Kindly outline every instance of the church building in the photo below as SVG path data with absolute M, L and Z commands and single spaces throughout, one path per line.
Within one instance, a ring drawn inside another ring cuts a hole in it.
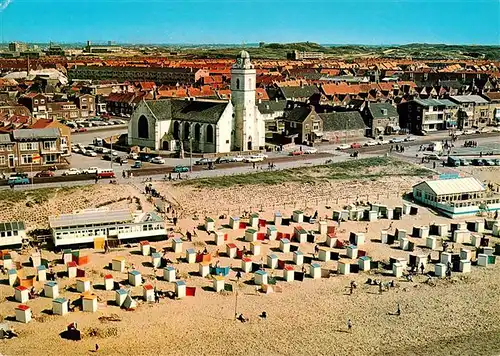
M 175 151 L 180 149 L 180 144 L 187 152 L 192 146 L 193 152 L 206 153 L 225 153 L 233 151 L 246 151 L 263 149 L 265 145 L 265 127 L 264 120 L 255 103 L 256 81 L 256 70 L 251 62 L 248 52 L 242 50 L 231 70 L 231 101 L 217 100 L 207 100 L 194 98 L 180 99 L 144 100 L 136 108 L 131 117 L 128 127 L 128 145 L 133 146 L 147 147 L 153 150 Z

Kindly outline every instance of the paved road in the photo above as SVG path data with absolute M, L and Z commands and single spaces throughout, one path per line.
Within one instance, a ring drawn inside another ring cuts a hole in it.
M 92 143 L 94 138 L 98 137 L 103 138 L 122 134 L 127 133 L 127 127 L 119 125 L 121 127 L 116 126 L 108 129 L 99 128 L 93 131 L 92 128 L 89 128 L 89 131 L 81 133 L 73 133 L 71 138 L 71 142 L 75 144 L 80 143 L 87 145 Z

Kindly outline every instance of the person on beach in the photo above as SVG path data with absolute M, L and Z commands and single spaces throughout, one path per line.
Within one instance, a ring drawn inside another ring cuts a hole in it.
M 351 319 L 348 319 L 347 324 L 348 332 L 351 332 L 352 326 L 352 324 Z
M 397 303 L 397 308 L 396 315 L 399 316 L 401 315 L 401 310 L 400 305 L 401 304 Z
M 421 274 L 424 274 L 425 267 L 423 263 L 422 264 L 421 262 L 420 267 Z

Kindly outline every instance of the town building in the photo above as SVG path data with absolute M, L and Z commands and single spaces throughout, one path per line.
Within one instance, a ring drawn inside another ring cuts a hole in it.
M 40 118 L 44 119 L 48 118 L 47 110 L 47 106 L 48 98 L 44 94 L 32 92 L 21 96 L 18 101 L 21 104 L 28 108 L 34 118 L 40 119 Z
M 453 129 L 457 127 L 457 115 L 459 107 L 458 105 L 447 99 L 417 99 L 419 98 L 400 104 L 399 108 L 400 112 L 400 122 L 402 126 L 408 128 L 412 133 L 421 134 L 421 133 Z
M 140 102 L 131 117 L 128 130 L 128 145 L 146 147 L 156 150 L 174 151 L 181 150 L 188 151 L 192 146 L 193 152 L 208 153 L 218 153 L 234 151 L 242 151 L 263 149 L 265 142 L 265 129 L 264 120 L 260 114 L 255 103 L 255 70 L 246 51 L 242 51 L 233 66 L 231 72 L 231 100 L 213 100 L 192 98 L 180 99 L 147 100 Z
M 24 167 L 26 168 L 53 164 L 57 164 L 63 162 L 62 156 L 65 152 L 61 147 L 61 135 L 58 128 L 44 128 L 42 129 L 26 129 L 14 130 L 11 135 L 11 141 L 13 144 L 13 152 L 7 154 L 7 160 L 6 165 L 10 168 Z M 11 144 L 4 141 L 2 146 Z
M 165 224 L 164 220 L 155 213 L 132 213 L 128 209 L 116 210 L 113 211 L 105 208 L 93 209 L 79 211 L 68 214 L 63 214 L 49 217 L 49 226 L 51 230 L 55 247 L 65 246 L 93 244 L 95 240 L 114 240 L 120 243 L 128 241 L 132 241 L 165 237 L 166 233 Z
M 414 200 L 424 205 L 431 207 L 440 213 L 451 218 L 475 215 L 500 210 L 500 195 L 493 191 L 487 190 L 479 180 L 473 177 L 467 177 L 463 178 L 456 175 L 441 175 L 440 177 L 422 182 L 413 187 L 413 196 Z
M 143 67 L 121 66 L 76 66 L 69 69 L 69 77 L 73 80 L 77 79 L 96 80 L 112 80 L 137 82 L 144 81 L 152 81 L 158 84 L 167 84 L 171 85 L 182 84 L 193 84 L 197 82 L 203 77 L 209 75 L 208 70 L 182 67 Z
M 59 120 L 51 119 L 39 119 L 29 128 L 33 129 L 37 129 L 54 128 L 59 130 L 60 136 L 60 147 L 62 151 L 62 156 L 67 156 L 71 155 L 71 128 L 63 124 Z
M 460 95 L 458 96 L 450 96 L 449 99 L 459 105 L 459 107 L 457 115 L 458 121 L 457 125 L 459 129 L 479 129 L 484 127 L 489 124 L 491 124 L 493 120 L 489 116 L 489 101 L 478 95 Z
M 286 54 L 288 59 L 300 61 L 301 60 L 320 60 L 324 58 L 324 53 L 320 52 L 315 52 L 301 51 L 295 50 Z
M 321 140 L 323 133 L 323 123 L 313 106 L 299 106 L 287 111 L 282 119 L 280 119 L 284 124 L 284 135 L 295 143 L 298 144 L 310 144 Z
M 28 48 L 27 44 L 18 42 L 10 42 L 8 46 L 9 51 L 12 52 L 24 52 L 28 50 Z
M 83 50 L 84 53 L 95 54 L 102 54 L 113 53 L 122 52 L 122 47 L 115 45 L 113 45 L 111 41 L 110 43 L 109 41 L 107 45 L 98 45 L 92 44 L 92 42 L 91 41 L 87 41 L 87 43 Z
M 491 120 L 490 124 L 493 125 L 500 125 L 500 92 L 489 92 L 484 94 L 484 96 L 488 101 L 489 99 L 489 115 L 488 115 Z
M 368 102 L 363 111 L 365 123 L 368 128 L 368 136 L 375 137 L 384 134 L 391 134 L 398 133 L 400 130 L 399 115 L 395 107 L 389 103 L 372 103 Z
M 27 238 L 26 234 L 26 230 L 24 222 L 18 221 L 13 222 L 0 222 L 0 246 L 5 247 L 9 246 L 10 247 L 16 246 L 17 247 L 22 246 L 23 240 Z
M 323 122 L 323 131 L 322 140 L 331 142 L 340 143 L 353 142 L 362 140 L 366 134 L 367 128 L 360 113 L 357 111 L 337 111 L 339 112 L 324 113 L 320 113 L 319 116 Z

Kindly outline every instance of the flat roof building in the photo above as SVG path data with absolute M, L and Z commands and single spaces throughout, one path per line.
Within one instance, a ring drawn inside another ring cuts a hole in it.
M 437 179 L 427 180 L 418 184 L 413 187 L 413 196 L 416 201 L 424 205 L 431 206 L 439 212 L 446 216 L 453 218 L 463 216 L 477 215 L 479 213 L 500 210 L 500 194 L 487 190 L 479 180 L 473 177 L 467 177 L 463 178 L 453 174 L 450 175 L 441 175 Z

